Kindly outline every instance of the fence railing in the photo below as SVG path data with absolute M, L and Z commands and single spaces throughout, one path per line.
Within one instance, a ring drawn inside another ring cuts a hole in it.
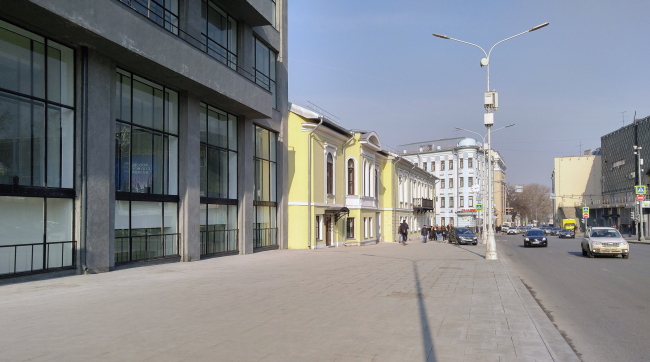
M 413 201 L 413 207 L 414 209 L 433 210 L 433 200 L 429 199 L 421 198 L 414 198 Z
M 76 241 L 65 241 L 63 242 L 41 243 L 6 245 L 0 245 L 0 278 L 24 274 L 56 271 L 66 269 L 74 269 L 76 266 Z
M 263 228 L 259 229 L 253 229 L 254 244 L 254 248 L 260 248 L 272 246 L 277 246 L 277 228 Z
M 125 263 L 137 261 L 162 258 L 179 255 L 179 246 L 180 234 L 175 233 L 173 234 L 149 234 L 133 236 L 119 237 L 115 237 L 115 263 Z
M 248 71 L 237 64 L 237 55 L 203 34 L 201 34 L 201 40 L 195 37 L 182 30 L 178 26 L 178 17 L 170 12 L 154 0 L 120 0 L 122 3 L 136 11 L 146 18 L 164 28 L 189 45 L 197 49 L 229 67 L 243 77 L 267 91 L 275 93 L 275 82 L 255 74 Z M 156 6 L 148 6 L 149 2 Z M 252 70 L 257 74 L 258 70 Z
M 206 230 L 200 232 L 200 241 L 201 255 L 207 255 L 228 252 L 233 252 L 238 250 L 238 229 L 234 229 L 230 230 Z

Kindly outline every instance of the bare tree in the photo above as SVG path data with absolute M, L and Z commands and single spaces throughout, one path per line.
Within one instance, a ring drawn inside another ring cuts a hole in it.
M 548 216 L 552 214 L 552 204 L 550 198 L 550 187 L 535 183 L 534 183 L 523 186 L 523 191 L 519 193 L 515 192 L 514 186 L 508 186 L 508 201 L 509 205 L 512 209 L 512 218 L 514 219 L 518 215 L 529 220 L 545 220 Z

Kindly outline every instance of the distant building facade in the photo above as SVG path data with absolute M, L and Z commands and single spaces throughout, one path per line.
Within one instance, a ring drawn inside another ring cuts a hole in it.
M 436 225 L 447 225 L 452 224 L 458 227 L 469 227 L 474 228 L 479 226 L 480 213 L 476 211 L 476 203 L 484 203 L 480 180 L 484 177 L 486 168 L 484 164 L 485 152 L 481 144 L 472 138 L 461 137 L 455 138 L 434 140 L 401 145 L 398 148 L 401 156 L 407 159 L 426 171 L 436 176 L 439 180 L 436 185 Z M 494 173 L 494 213 L 497 225 L 501 224 L 505 218 L 506 200 L 505 162 L 498 152 L 493 151 Z
M 601 137 L 602 163 L 602 190 L 603 198 L 602 202 L 592 206 L 599 211 L 591 214 L 591 218 L 595 218 L 595 223 L 599 225 L 615 225 L 625 231 L 627 230 L 627 225 L 635 225 L 633 214 L 636 202 L 636 195 L 633 187 L 639 183 L 637 173 L 639 168 L 633 145 L 641 146 L 640 156 L 645 162 L 640 166 L 641 172 L 641 185 L 650 185 L 649 169 L 647 165 L 650 160 L 650 117 L 645 117 Z M 650 203 L 647 198 L 642 204 L 642 217 L 644 225 L 645 235 L 648 235 L 648 225 L 650 214 Z
M 397 229 L 403 219 L 409 224 L 411 236 L 417 236 L 421 227 L 432 223 L 435 215 L 433 193 L 436 177 L 422 170 L 382 145 L 378 135 L 374 131 L 352 130 L 344 128 L 324 115 L 314 110 L 291 104 L 288 120 L 289 174 L 292 175 L 289 187 L 289 249 L 300 249 L 363 245 L 398 241 Z
M 602 201 L 602 181 L 601 158 L 600 149 L 586 155 L 580 156 L 556 157 L 554 160 L 554 169 L 552 174 L 553 214 L 554 225 L 560 225 L 562 219 L 582 219 L 582 206 L 588 206 L 594 209 L 593 211 L 594 219 L 597 219 L 598 210 Z M 605 222 L 601 220 L 601 224 Z

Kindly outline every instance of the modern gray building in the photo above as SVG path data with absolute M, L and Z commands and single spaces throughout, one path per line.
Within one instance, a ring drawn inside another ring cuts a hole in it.
M 645 164 L 639 165 L 639 158 L 635 154 L 634 146 L 641 147 L 640 158 L 650 163 L 650 117 L 645 117 L 601 137 L 603 201 L 591 206 L 591 218 L 595 220 L 595 225 L 615 225 L 626 234 L 628 225 L 632 225 L 635 231 L 635 217 L 632 217 L 637 201 L 634 186 L 640 184 L 650 186 L 650 170 Z M 650 220 L 650 202 L 645 201 L 641 202 L 645 234 L 648 235 L 648 224 Z
M 96 273 L 148 261 L 194 261 L 211 256 L 241 254 L 287 246 L 287 119 L 288 113 L 287 0 L 0 0 L 0 278 L 45 272 Z

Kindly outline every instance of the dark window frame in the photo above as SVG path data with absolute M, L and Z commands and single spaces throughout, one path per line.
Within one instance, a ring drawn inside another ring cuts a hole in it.
M 271 47 L 266 44 L 261 40 L 255 36 L 254 68 L 255 83 L 270 91 L 272 96 L 272 109 L 278 109 L 277 94 L 277 61 L 278 53 L 274 51 Z M 258 46 L 264 47 L 262 49 L 268 51 L 269 61 L 269 74 L 266 74 L 258 68 L 257 64 L 258 62 L 257 55 L 258 57 Z
M 258 125 L 254 125 L 253 132 L 254 141 L 253 164 L 257 171 L 257 162 L 269 162 L 269 182 L 272 182 L 276 190 L 274 194 L 269 186 L 269 200 L 259 200 L 256 191 L 254 196 L 255 200 L 253 202 L 255 218 L 253 225 L 253 239 L 254 249 L 277 248 L 278 244 L 277 232 L 278 230 L 277 223 L 277 151 L 278 133 Z M 261 157 L 263 155 L 257 155 L 257 144 L 258 140 L 257 133 L 257 129 L 262 129 L 268 132 L 268 159 Z M 261 224 L 258 219 L 258 207 L 268 207 L 269 215 L 269 221 L 274 220 L 276 225 L 266 228 L 259 228 Z M 276 176 L 274 180 L 271 180 L 273 174 L 271 164 L 275 164 Z M 275 193 L 275 200 L 270 200 Z M 271 142 L 276 142 L 273 148 Z M 271 139 L 270 134 L 276 135 Z M 253 182 L 258 178 L 255 176 Z M 273 156 L 272 151 L 276 151 Z M 272 217 L 273 213 L 276 216 Z
M 171 3 L 171 0 L 119 0 L 123 3 L 142 15 L 146 17 L 155 23 L 176 35 L 178 35 L 179 29 L 179 10 L 178 6 L 179 2 L 177 4 L 176 14 L 173 13 L 173 9 L 168 9 L 165 3 Z M 152 10 L 152 4 L 162 9 L 162 15 L 155 13 L 156 9 Z
M 329 196 L 334 195 L 334 160 L 332 154 L 328 152 L 326 158 L 326 191 Z
M 210 0 L 201 0 L 201 44 L 204 48 L 203 50 L 211 56 L 236 71 L 238 64 L 237 47 L 239 31 L 238 27 L 239 23 L 217 4 Z M 227 28 L 227 32 L 231 32 L 231 28 L 234 24 L 234 34 L 230 34 L 226 36 L 226 45 L 220 44 L 215 37 L 210 37 L 209 30 L 209 26 L 210 18 L 208 10 L 209 6 L 224 14 L 218 14 L 223 17 L 225 13 L 225 19 Z M 234 46 L 229 39 L 235 39 Z M 225 51 L 225 55 L 221 54 Z
M 349 159 L 348 162 L 348 176 L 347 174 L 348 180 L 347 179 L 348 185 L 348 195 L 354 195 L 355 187 L 354 180 L 355 182 L 355 163 L 353 159 Z

